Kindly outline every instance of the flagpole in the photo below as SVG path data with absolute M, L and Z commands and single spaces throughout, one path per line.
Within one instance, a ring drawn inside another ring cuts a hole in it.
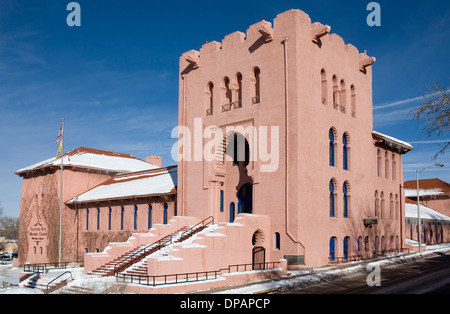
M 60 205 L 59 224 L 59 266 L 61 266 L 61 261 L 62 241 L 62 216 L 63 196 L 63 165 L 64 145 L 64 119 L 63 117 L 62 124 L 62 128 L 61 126 L 62 131 L 61 136 L 61 145 L 62 149 L 61 160 L 61 164 L 60 185 Z

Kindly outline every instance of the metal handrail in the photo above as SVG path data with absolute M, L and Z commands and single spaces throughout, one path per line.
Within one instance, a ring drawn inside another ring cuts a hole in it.
M 245 269 L 242 271 L 247 271 L 247 267 L 251 267 L 250 271 L 251 270 L 260 270 L 275 269 L 280 262 L 279 261 L 275 262 L 270 262 L 230 265 L 226 268 L 221 269 L 212 271 L 204 271 L 187 273 L 183 273 L 164 275 L 155 275 L 157 276 L 134 274 L 116 274 L 116 281 L 119 281 L 121 278 L 125 283 L 128 278 L 130 283 L 134 283 L 146 285 L 150 286 L 154 286 L 168 284 L 174 284 L 186 282 L 194 282 L 215 279 L 217 279 L 217 277 L 220 273 L 225 272 L 231 273 L 234 268 L 236 268 L 235 272 L 239 272 L 239 268 L 243 267 Z M 254 266 L 258 266 L 258 269 L 254 269 Z M 162 280 L 158 280 L 159 277 Z M 272 266 L 270 269 L 270 265 Z
M 181 234 L 179 237 L 180 238 L 182 238 L 184 235 L 189 233 L 194 230 L 200 226 L 207 226 L 213 224 L 214 224 L 214 217 L 212 216 L 208 216 L 210 217 L 206 218 L 197 224 L 191 227 L 182 233 Z
M 118 263 L 114 265 L 113 272 L 113 274 L 116 274 L 126 268 L 138 261 L 146 256 L 145 254 L 149 251 L 154 249 L 158 250 L 169 243 L 169 241 L 171 245 L 173 239 L 173 235 L 168 235 L 159 240 L 140 249 L 135 252 L 129 256 L 122 260 L 118 261 Z M 127 261 L 125 264 L 123 262 Z
M 46 291 L 47 295 L 48 293 L 49 287 L 51 283 L 52 283 L 56 280 L 63 276 L 64 275 L 68 273 L 70 274 L 70 277 L 73 281 L 73 277 L 71 272 L 69 271 L 67 271 L 65 272 L 52 280 L 48 283 L 47 282 Z
M 55 262 L 49 263 L 29 264 L 23 264 L 24 272 L 42 272 L 50 268 L 57 269 L 63 269 L 67 268 L 70 264 L 78 264 L 78 267 L 83 267 L 84 265 L 84 261 L 74 261 L 70 262 Z

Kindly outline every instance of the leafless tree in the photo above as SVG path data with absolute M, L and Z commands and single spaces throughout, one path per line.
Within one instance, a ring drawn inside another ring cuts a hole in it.
M 424 97 L 425 102 L 416 109 L 414 119 L 419 120 L 423 119 L 426 121 L 421 131 L 429 137 L 434 136 L 432 135 L 442 136 L 447 134 L 450 128 L 450 105 L 449 101 L 450 97 L 449 92 L 446 88 L 441 88 L 435 81 L 433 85 L 429 87 L 428 91 Z M 441 148 L 434 157 L 435 158 L 440 154 L 444 154 L 446 150 L 450 148 L 450 141 L 441 146 Z

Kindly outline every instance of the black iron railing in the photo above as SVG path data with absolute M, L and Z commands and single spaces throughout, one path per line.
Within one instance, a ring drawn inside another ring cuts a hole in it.
M 84 261 L 76 261 L 74 262 L 54 262 L 50 263 L 28 264 L 24 264 L 23 266 L 24 270 L 22 271 L 27 272 L 37 272 L 41 273 L 44 272 L 49 269 L 63 269 L 67 268 L 84 267 Z
M 195 282 L 216 279 L 222 274 L 227 273 L 256 270 L 264 270 L 275 269 L 280 264 L 279 260 L 278 262 L 253 263 L 247 264 L 240 264 L 230 265 L 226 268 L 218 270 L 175 274 L 151 276 L 152 275 L 124 274 L 125 273 L 116 274 L 116 281 L 120 282 L 140 284 L 149 286 L 153 286 L 182 283 Z

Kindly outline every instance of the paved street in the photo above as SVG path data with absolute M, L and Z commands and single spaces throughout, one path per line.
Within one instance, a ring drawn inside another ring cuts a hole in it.
M 450 252 L 443 253 L 438 252 L 420 260 L 408 263 L 390 266 L 382 267 L 379 273 L 380 285 L 370 287 L 367 283 L 368 275 L 370 283 L 373 278 L 370 271 L 352 274 L 331 282 L 324 283 L 305 288 L 292 288 L 282 292 L 290 294 L 415 294 L 436 293 L 445 294 L 450 293 Z

